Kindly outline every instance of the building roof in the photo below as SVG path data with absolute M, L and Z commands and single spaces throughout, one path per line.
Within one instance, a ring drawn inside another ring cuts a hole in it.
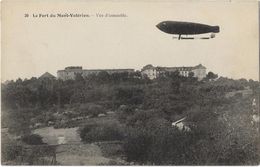
M 73 70 L 72 72 L 95 72 L 93 73 L 98 72 L 134 72 L 134 69 L 86 69 L 82 70 L 78 70 L 78 71 Z M 59 70 L 57 71 L 58 73 L 62 72 L 66 72 L 66 70 Z
M 83 69 L 83 71 L 91 71 L 95 72 L 96 70 L 96 72 L 107 71 L 134 71 L 134 69 Z
M 161 67 L 159 66 L 155 67 L 150 64 L 149 64 L 145 66 L 144 66 L 141 71 L 143 71 L 149 69 L 155 69 L 159 71 L 167 71 L 171 72 L 179 70 L 182 71 L 190 71 L 194 69 L 206 69 L 206 67 L 200 64 L 196 66 L 192 66 L 194 67 L 190 66 L 176 67 Z
M 48 72 L 46 72 L 38 78 L 42 79 L 47 78 L 53 79 L 57 78 L 56 77 Z
M 172 125 L 175 125 L 185 120 L 187 118 L 185 117 L 182 118 L 178 120 L 173 122 Z
M 65 70 L 82 70 L 82 66 L 68 66 L 70 67 L 65 67 Z
M 178 70 L 183 71 L 189 71 L 193 69 L 193 67 L 165 67 L 163 68 L 167 71 L 174 71 Z
M 196 66 L 195 65 L 194 69 L 206 69 L 206 67 L 201 64 L 200 64 Z

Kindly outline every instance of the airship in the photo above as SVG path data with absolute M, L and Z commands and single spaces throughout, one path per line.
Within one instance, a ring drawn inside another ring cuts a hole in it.
M 215 33 L 219 33 L 219 26 L 212 26 L 204 24 L 198 23 L 189 22 L 173 21 L 163 21 L 156 25 L 157 28 L 162 31 L 166 33 L 171 34 L 178 35 L 178 39 L 194 39 L 196 38 L 191 36 L 201 34 L 211 33 L 210 37 L 202 37 L 199 39 L 208 39 L 213 38 L 215 37 Z M 181 36 L 184 35 L 185 35 L 185 37 Z

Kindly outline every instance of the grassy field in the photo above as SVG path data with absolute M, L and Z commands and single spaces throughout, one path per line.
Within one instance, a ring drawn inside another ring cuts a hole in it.
M 59 137 L 64 137 L 65 139 L 66 144 L 75 143 L 81 143 L 80 137 L 79 136 L 77 132 L 78 127 L 74 128 L 67 128 L 55 129 L 52 127 L 46 127 L 42 128 L 36 129 L 35 128 L 34 133 L 39 135 L 43 137 L 43 141 L 48 144 L 53 145 L 58 144 Z
M 57 146 L 56 155 L 56 159 L 58 164 L 63 165 L 98 165 L 103 164 L 101 165 L 112 164 L 123 164 L 126 162 L 121 159 L 122 152 L 121 143 L 100 142 L 98 143 L 86 144 L 82 143 L 79 135 L 77 131 L 79 127 L 71 128 L 65 128 L 55 129 L 52 127 L 45 127 L 43 128 L 35 129 L 33 133 L 37 134 L 43 137 L 44 142 L 50 145 L 57 145 L 59 142 L 59 137 L 64 137 L 65 143 Z M 78 122 L 79 125 L 84 125 L 87 121 L 87 123 L 100 122 L 102 123 L 112 121 L 115 119 L 112 117 L 102 117 L 100 118 L 93 118 L 83 121 Z

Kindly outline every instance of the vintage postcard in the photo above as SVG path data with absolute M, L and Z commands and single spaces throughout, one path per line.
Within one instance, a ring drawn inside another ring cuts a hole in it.
M 1 5 L 1 165 L 95 165 L 117 166 L 150 165 L 260 165 L 259 114 L 259 3 L 255 0 L 133 0 L 2 0 Z

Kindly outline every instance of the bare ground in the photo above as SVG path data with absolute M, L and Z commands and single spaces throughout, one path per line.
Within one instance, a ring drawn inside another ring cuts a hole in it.
M 102 163 L 107 163 L 111 160 L 109 158 L 105 158 L 102 154 L 102 152 L 100 148 L 97 145 L 93 144 L 73 144 L 69 145 L 62 145 L 58 146 L 57 151 L 56 159 L 59 165 L 98 165 Z
M 115 156 L 121 151 L 120 147 L 121 148 L 120 144 L 113 144 L 104 142 L 101 144 L 94 143 L 92 144 L 86 144 L 82 143 L 78 134 L 77 131 L 78 128 L 69 128 L 55 129 L 52 127 L 47 127 L 45 128 L 41 128 L 34 131 L 35 134 L 39 134 L 43 137 L 43 141 L 50 145 L 58 145 L 58 136 L 64 136 L 65 138 L 66 144 L 62 144 L 57 146 L 56 155 L 56 160 L 59 165 L 92 165 L 109 164 L 113 161 L 115 163 L 125 163 L 119 156 Z

